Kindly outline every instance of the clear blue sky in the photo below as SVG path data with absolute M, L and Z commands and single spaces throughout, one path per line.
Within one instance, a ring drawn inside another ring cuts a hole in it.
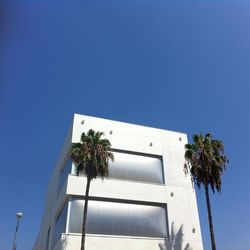
M 250 203 L 249 187 L 250 173 L 249 169 L 250 139 L 249 133 L 250 125 L 250 2 L 242 0 L 104 0 L 80 0 L 69 1 L 61 0 L 27 1 L 9 0 L 0 4 L 1 67 L 0 72 L 0 142 L 1 162 L 0 189 L 2 199 L 0 209 L 0 250 L 7 250 L 11 248 L 16 221 L 15 214 L 20 209 L 24 214 L 18 238 L 18 250 L 27 250 L 31 248 L 38 233 L 48 181 L 57 158 L 74 113 L 78 113 L 184 132 L 188 133 L 189 137 L 196 132 L 213 132 L 215 137 L 222 139 L 231 162 L 223 179 L 222 193 L 211 196 L 216 238 L 219 250 L 250 250 L 250 229 L 249 225 Z M 211 249 L 204 194 L 202 190 L 197 195 L 205 250 Z

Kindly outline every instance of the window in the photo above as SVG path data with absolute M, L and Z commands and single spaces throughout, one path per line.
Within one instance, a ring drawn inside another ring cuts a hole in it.
M 68 206 L 68 201 L 67 201 L 62 209 L 56 219 L 56 223 L 54 232 L 53 245 L 54 246 L 60 238 L 62 233 L 65 233 L 66 225 L 67 214 Z
M 109 161 L 109 178 L 118 179 L 128 180 L 132 181 L 145 182 L 159 184 L 164 184 L 163 170 L 162 157 L 160 156 L 145 155 L 135 154 L 124 152 L 113 152 L 114 156 L 114 162 Z M 76 168 L 74 164 L 74 174 L 76 174 Z
M 88 208 L 87 227 L 87 233 L 92 234 L 115 235 L 129 236 L 146 237 L 156 237 L 163 238 L 167 236 L 167 223 L 166 206 L 160 205 L 147 205 L 127 203 L 123 203 L 102 201 L 90 200 Z M 69 217 L 69 233 L 81 233 L 84 201 L 78 197 L 72 197 L 70 201 L 71 207 Z
M 60 173 L 58 188 L 58 195 L 61 190 L 67 178 L 69 173 L 71 173 L 72 163 L 72 161 L 71 160 L 67 160 L 64 166 L 64 167 Z
M 163 172 L 162 159 L 161 157 L 145 155 L 132 154 L 128 153 L 120 152 L 113 152 L 115 160 L 112 163 L 110 160 L 109 171 L 109 177 L 112 178 L 122 179 L 136 181 L 155 183 L 160 184 L 164 184 Z
M 51 228 L 49 227 L 47 234 L 46 246 L 46 250 L 49 250 L 50 236 L 50 234 Z

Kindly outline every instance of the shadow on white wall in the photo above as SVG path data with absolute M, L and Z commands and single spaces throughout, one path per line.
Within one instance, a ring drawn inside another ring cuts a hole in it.
M 184 248 L 182 247 L 183 243 L 183 235 L 184 237 L 183 230 L 183 224 L 176 232 L 174 225 L 174 221 L 171 225 L 171 232 L 169 236 L 165 241 L 164 244 L 159 244 L 160 250 L 193 250 L 188 242 Z

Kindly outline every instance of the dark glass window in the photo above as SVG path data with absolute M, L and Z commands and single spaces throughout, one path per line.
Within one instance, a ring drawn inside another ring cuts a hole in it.
M 65 233 L 66 227 L 67 214 L 68 206 L 68 201 L 67 201 L 62 209 L 56 219 L 56 223 L 54 232 L 53 245 L 54 246 L 61 237 L 62 233 Z
M 71 160 L 67 160 L 64 166 L 64 167 L 60 173 L 58 188 L 58 195 L 61 190 L 67 178 L 69 173 L 71 173 L 72 166 L 72 162 Z
M 50 234 L 51 228 L 49 227 L 47 234 L 46 246 L 46 250 L 49 250 L 50 236 Z

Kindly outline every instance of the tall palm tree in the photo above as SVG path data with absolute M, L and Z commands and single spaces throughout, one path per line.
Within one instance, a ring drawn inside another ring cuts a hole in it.
M 228 163 L 228 159 L 224 152 L 224 145 L 220 140 L 216 140 L 212 139 L 212 134 L 207 134 L 204 136 L 201 134 L 193 134 L 193 144 L 185 144 L 185 157 L 186 161 L 184 167 L 186 174 L 189 170 L 191 175 L 192 180 L 197 186 L 200 189 L 203 184 L 205 191 L 207 208 L 209 224 L 211 240 L 212 250 L 216 250 L 216 246 L 213 227 L 211 208 L 209 194 L 209 185 L 214 193 L 216 189 L 220 193 L 222 184 L 221 180 L 221 176 L 223 172 L 226 168 L 226 164 Z
M 91 129 L 86 134 L 82 132 L 81 138 L 81 142 L 77 143 L 73 143 L 70 156 L 72 160 L 76 166 L 78 177 L 80 173 L 86 174 L 87 179 L 87 183 L 85 193 L 85 201 L 83 215 L 82 231 L 81 250 L 85 250 L 85 243 L 86 227 L 88 204 L 89 196 L 90 182 L 95 178 L 99 176 L 100 178 L 108 177 L 109 171 L 108 166 L 109 160 L 114 160 L 113 152 L 112 154 L 111 149 L 111 142 L 107 139 L 101 139 L 103 132 L 96 132 Z

